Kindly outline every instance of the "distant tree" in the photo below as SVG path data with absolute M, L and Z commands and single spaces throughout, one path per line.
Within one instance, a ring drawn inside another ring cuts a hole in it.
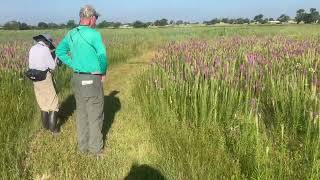
M 59 28 L 66 28 L 66 24 L 62 23 L 60 25 L 59 23 Z
M 313 18 L 312 14 L 308 13 L 306 13 L 303 18 L 304 23 L 309 24 L 314 22 L 313 19 Z
M 295 20 L 296 20 L 298 24 L 303 21 L 304 21 L 306 14 L 306 13 L 304 9 L 299 9 L 296 14 Z
M 298 24 L 303 21 L 304 23 L 308 24 L 313 23 L 317 23 L 319 21 L 320 17 L 319 13 L 316 8 L 311 8 L 310 11 L 310 13 L 307 13 L 304 9 L 300 9 L 298 10 L 295 18 Z
M 203 24 L 210 25 L 211 25 L 210 21 L 203 21 Z
M 29 29 L 37 29 L 37 26 L 31 25 L 29 25 Z
M 168 25 L 168 20 L 164 18 L 160 20 L 156 20 L 154 23 L 155 26 L 164 26 Z
M 269 18 L 268 21 L 274 21 L 274 18 Z
M 108 28 L 106 27 L 119 28 L 122 24 L 119 22 L 108 22 L 104 20 L 105 21 L 103 21 L 96 26 L 99 28 Z
M 229 23 L 229 19 L 228 18 L 224 18 L 220 21 L 224 23 Z
M 146 23 L 147 27 L 148 27 L 154 24 L 152 23 L 154 22 L 148 22 Z
M 259 22 L 262 24 L 267 24 L 268 22 L 268 18 L 264 18 L 266 19 L 263 19 Z
M 288 16 L 284 14 L 282 14 L 277 20 L 283 23 L 284 22 L 288 22 L 290 20 L 290 16 Z
M 25 23 L 21 23 L 17 21 L 11 21 L 6 23 L 5 23 L 3 27 L 6 30 L 26 30 L 30 29 L 30 26 L 29 25 Z
M 211 19 L 211 24 L 217 24 L 221 22 L 221 20 L 217 18 L 216 18 L 212 20 Z
M 229 19 L 228 22 L 230 24 L 236 24 L 237 22 L 237 20 L 235 19 Z
M 19 29 L 22 30 L 26 30 L 30 29 L 30 26 L 29 25 L 25 23 L 21 23 Z
M 318 15 L 317 10 L 316 8 L 310 8 L 310 13 L 312 14 L 317 13 Z
M 176 25 L 180 25 L 185 23 L 181 20 L 178 20 L 176 23 Z
M 175 21 L 173 20 L 171 20 L 169 24 L 173 25 L 174 23 L 175 25 Z
M 123 23 L 117 22 L 113 23 L 112 24 L 113 28 L 117 28 L 116 29 L 120 27 L 122 24 Z
M 142 22 L 143 21 L 136 21 L 131 25 L 135 28 L 146 28 L 149 26 L 147 24 Z
M 160 26 L 164 26 L 168 25 L 168 20 L 164 18 L 160 20 Z
M 19 30 L 20 28 L 20 22 L 16 21 L 12 21 L 5 23 L 3 27 L 5 30 Z
M 67 27 L 69 28 L 73 28 L 76 27 L 76 23 L 75 20 L 69 20 L 67 23 Z
M 99 28 L 103 28 L 112 27 L 112 22 L 108 22 L 104 20 L 105 21 L 100 22 L 97 26 Z
M 260 15 L 257 15 L 254 17 L 254 21 L 257 22 L 261 23 L 262 25 L 264 21 L 263 19 L 264 15 L 262 14 L 258 14 Z
M 244 24 L 245 23 L 245 19 L 241 18 L 239 18 L 235 20 L 235 24 Z
M 185 20 L 184 25 L 187 25 L 191 23 L 186 21 Z
M 48 29 L 48 27 L 49 27 L 47 23 L 43 22 L 39 22 L 38 24 L 38 28 L 41 29 Z
M 153 24 L 156 26 L 160 26 L 160 20 L 156 20 Z
M 249 24 L 250 24 L 250 19 L 249 18 L 245 18 L 244 21 L 244 23 Z
M 317 8 L 312 8 L 311 7 L 310 12 L 312 23 L 316 23 L 319 19 L 320 17 L 319 12 L 315 9 Z
M 55 23 L 48 23 L 48 28 L 52 29 L 56 29 L 59 28 L 59 25 Z

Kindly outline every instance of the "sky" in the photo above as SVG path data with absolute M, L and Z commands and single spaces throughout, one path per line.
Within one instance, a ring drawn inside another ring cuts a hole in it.
M 193 22 L 201 22 L 215 18 L 227 17 L 232 18 L 240 17 L 247 18 L 252 18 L 256 15 L 261 13 L 268 17 L 277 18 L 279 15 L 284 14 L 294 17 L 297 10 L 301 8 L 307 9 L 314 8 L 320 9 L 320 0 L 89 0 L 12 0 L 1 0 L 0 24 L 13 20 L 24 22 L 34 25 L 41 21 L 47 22 L 64 23 L 71 19 L 79 20 L 78 14 L 81 7 L 87 4 L 92 4 L 102 16 L 99 20 L 116 21 L 127 23 L 137 20 L 148 21 L 153 21 L 157 19 L 165 18 L 171 20 L 183 20 Z

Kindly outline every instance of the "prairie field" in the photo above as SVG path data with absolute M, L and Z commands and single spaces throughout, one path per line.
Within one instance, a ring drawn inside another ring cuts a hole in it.
M 79 153 L 76 146 L 75 121 L 75 102 L 70 83 L 72 71 L 63 65 L 53 72 L 60 103 L 60 135 L 54 136 L 41 129 L 40 111 L 35 100 L 33 85 L 23 74 L 27 67 L 28 52 L 33 43 L 32 36 L 43 33 L 51 33 L 57 45 L 68 29 L 52 30 L 0 31 L 0 163 L 0 179 L 177 179 L 181 180 L 194 179 L 320 179 L 320 25 L 243 25 L 241 26 L 138 29 L 99 29 L 106 45 L 110 66 L 104 86 L 105 96 L 105 118 L 103 134 L 105 138 L 104 158 L 99 160 Z

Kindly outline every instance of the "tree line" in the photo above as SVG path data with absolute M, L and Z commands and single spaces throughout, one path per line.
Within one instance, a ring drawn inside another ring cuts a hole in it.
M 205 21 L 204 24 L 211 25 L 221 23 L 221 22 L 231 24 L 246 24 L 255 23 L 266 24 L 270 22 L 283 23 L 290 22 L 288 21 L 292 20 L 298 24 L 302 23 L 309 24 L 316 23 L 320 23 L 320 17 L 319 13 L 316 8 L 311 8 L 308 13 L 305 9 L 301 9 L 297 10 L 296 15 L 293 19 L 289 16 L 285 14 L 281 14 L 277 19 L 264 17 L 264 15 L 262 14 L 257 15 L 251 20 L 247 18 L 240 18 L 234 19 L 224 18 L 220 19 L 216 18 L 211 20 L 212 21 Z
M 256 15 L 253 19 L 245 18 L 215 18 L 209 21 L 204 21 L 203 24 L 212 25 L 220 23 L 235 24 L 247 24 L 256 23 L 265 24 L 270 22 L 281 23 L 289 22 L 290 20 L 294 20 L 297 24 L 304 23 L 308 24 L 315 23 L 320 23 L 320 17 L 319 13 L 316 8 L 311 8 L 308 13 L 305 9 L 300 9 L 296 11 L 296 16 L 293 18 L 285 14 L 280 15 L 277 19 L 264 17 L 263 14 Z M 55 29 L 72 28 L 77 26 L 76 21 L 74 20 L 70 20 L 66 23 L 59 24 L 53 23 L 40 22 L 35 26 L 29 25 L 23 22 L 16 21 L 12 21 L 8 22 L 3 25 L 3 29 L 10 30 L 17 30 L 40 29 Z M 183 25 L 192 24 L 189 22 L 180 20 L 176 21 L 170 21 L 164 18 L 163 19 L 157 20 L 153 22 L 143 22 L 138 20 L 132 23 L 127 23 L 126 25 L 135 28 L 146 28 L 150 26 L 156 26 L 179 25 Z M 104 20 L 97 25 L 98 28 L 118 28 L 123 25 L 121 22 L 109 22 Z M 198 24 L 197 22 L 193 24 Z
M 12 21 L 8 22 L 3 25 L 3 29 L 8 30 L 21 30 L 38 29 L 54 29 L 71 28 L 76 27 L 76 22 L 73 20 L 69 20 L 65 25 L 64 23 L 60 24 L 52 23 L 40 22 L 35 26 L 26 24 L 26 23 L 21 22 L 17 21 Z

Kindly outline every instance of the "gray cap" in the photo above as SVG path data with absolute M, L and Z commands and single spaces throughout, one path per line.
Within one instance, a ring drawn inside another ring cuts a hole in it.
M 90 5 L 86 5 L 82 8 L 81 9 L 79 13 L 80 18 L 89 18 L 95 16 L 100 16 L 100 14 L 93 8 L 94 7 Z

